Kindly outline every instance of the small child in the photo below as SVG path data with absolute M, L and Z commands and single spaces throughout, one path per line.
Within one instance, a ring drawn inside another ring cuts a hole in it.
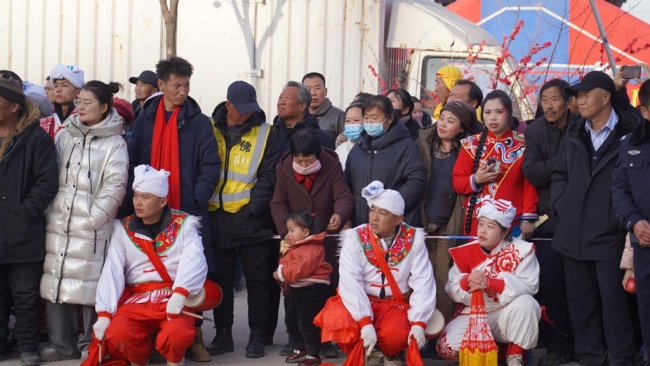
M 326 233 L 315 234 L 320 226 L 319 219 L 309 212 L 303 210 L 291 213 L 286 220 L 288 232 L 285 238 L 286 245 L 282 246 L 278 269 L 273 275 L 276 280 L 280 281 L 285 292 L 285 321 L 291 342 L 294 349 L 293 354 L 286 358 L 286 363 L 298 363 L 298 366 L 306 366 L 321 365 L 321 360 L 319 356 L 321 338 L 320 328 L 313 324 L 313 318 L 323 309 L 329 293 L 328 289 L 332 268 L 330 264 L 325 261 L 325 254 L 323 244 Z

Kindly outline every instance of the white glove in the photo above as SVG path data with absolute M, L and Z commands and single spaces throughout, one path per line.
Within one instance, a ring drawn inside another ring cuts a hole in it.
M 171 318 L 176 318 L 180 314 L 183 309 L 186 297 L 179 293 L 174 292 L 169 299 L 167 303 L 166 311 L 168 319 Z
M 95 336 L 99 341 L 103 340 L 107 329 L 110 324 L 111 320 L 109 318 L 105 317 L 99 317 L 95 324 L 93 326 L 93 331 L 94 329 Z
M 361 328 L 361 338 L 363 341 L 363 346 L 367 349 L 366 353 L 369 357 L 372 352 L 377 341 L 377 335 L 374 327 L 371 323 Z
M 410 343 L 411 337 L 412 336 L 414 337 L 417 343 L 419 348 L 422 349 L 426 344 L 425 330 L 420 326 L 418 325 L 413 325 L 411 328 L 408 339 Z

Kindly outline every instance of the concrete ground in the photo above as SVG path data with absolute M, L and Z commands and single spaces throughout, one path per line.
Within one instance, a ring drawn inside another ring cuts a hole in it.
M 284 361 L 285 357 L 278 356 L 278 353 L 287 340 L 286 329 L 283 322 L 284 317 L 283 306 L 280 307 L 280 312 L 279 322 L 274 341 L 274 345 L 266 347 L 266 356 L 258 359 L 252 359 L 246 358 L 244 349 L 248 340 L 249 331 L 247 325 L 247 311 L 246 292 L 245 290 L 236 294 L 235 301 L 235 323 L 233 329 L 233 336 L 235 344 L 235 352 L 213 357 L 211 362 L 205 363 L 196 363 L 188 360 L 185 365 L 240 365 L 244 366 L 281 365 L 287 365 Z M 212 323 L 204 322 L 203 329 L 205 342 L 209 345 L 215 334 L 215 329 L 213 328 Z M 20 365 L 18 352 L 12 352 L 7 360 L 0 362 L 0 366 L 9 366 Z M 447 361 L 435 361 L 431 359 L 426 359 L 423 363 L 427 366 L 448 366 L 455 365 L 458 363 Z M 76 366 L 80 364 L 80 360 L 69 360 L 49 364 L 55 366 Z M 159 356 L 152 358 L 150 365 L 166 365 L 165 360 Z M 323 361 L 332 363 L 340 366 L 344 361 L 344 354 L 340 358 L 334 359 L 324 359 Z M 533 366 L 539 357 L 544 354 L 545 350 L 535 350 Z M 371 359 L 370 365 L 380 365 L 377 359 Z M 211 314 L 206 313 L 206 316 L 211 317 Z

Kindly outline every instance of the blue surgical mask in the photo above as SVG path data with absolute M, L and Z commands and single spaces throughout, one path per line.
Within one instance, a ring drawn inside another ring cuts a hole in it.
M 369 135 L 374 138 L 376 138 L 380 137 L 386 133 L 386 129 L 384 129 L 383 125 L 384 121 L 389 117 L 387 115 L 381 122 L 375 123 L 364 122 L 364 128 L 368 134 Z
M 363 124 L 349 124 L 344 126 L 344 134 L 350 141 L 355 142 L 358 140 L 361 133 L 364 129 L 364 128 Z

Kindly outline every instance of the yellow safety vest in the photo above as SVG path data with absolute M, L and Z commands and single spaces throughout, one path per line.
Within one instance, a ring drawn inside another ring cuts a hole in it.
M 226 140 L 221 131 L 214 126 L 214 121 L 212 121 L 214 134 L 218 145 L 218 151 L 221 161 L 221 170 L 220 179 L 216 187 L 214 194 L 210 200 L 208 206 L 208 211 L 215 211 L 223 205 L 223 210 L 230 213 L 235 213 L 250 202 L 251 191 L 257 180 L 257 171 L 260 165 L 270 131 L 270 125 L 266 123 L 254 127 L 242 136 L 240 143 L 231 147 L 230 151 L 226 151 Z

